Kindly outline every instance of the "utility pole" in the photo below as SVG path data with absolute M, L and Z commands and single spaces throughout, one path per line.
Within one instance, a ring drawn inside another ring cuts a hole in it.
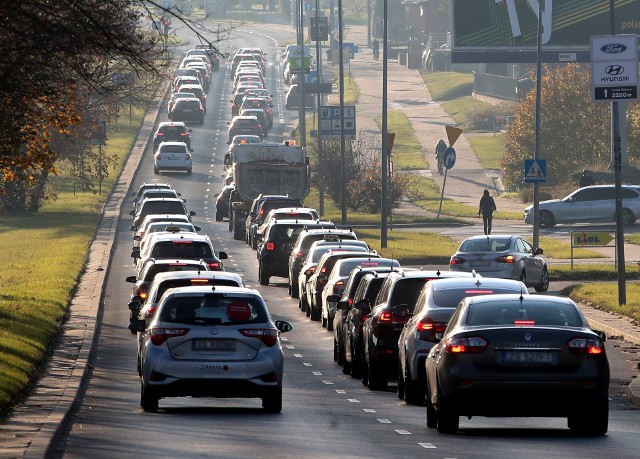
M 339 76 L 340 90 L 339 94 L 340 102 L 340 134 L 341 168 L 341 221 L 342 225 L 346 225 L 347 221 L 346 192 L 346 166 L 345 147 L 344 118 L 344 74 L 343 51 L 343 27 L 342 0 L 338 0 L 338 10 L 339 56 Z
M 323 149 L 320 125 L 320 112 L 322 95 L 319 90 L 316 93 L 316 100 L 318 116 L 317 117 L 317 143 L 318 165 L 320 171 L 322 171 L 323 161 Z M 317 38 L 316 43 L 317 67 L 317 83 L 319 87 L 322 82 L 322 64 L 321 41 Z M 324 214 L 324 185 L 323 174 L 319 173 L 319 214 L 322 218 Z M 316 14 L 316 27 L 318 31 L 319 18 L 320 0 L 316 0 L 315 4 Z M 332 30 L 329 24 L 329 32 Z
M 388 17 L 387 4 L 387 0 L 384 0 L 383 15 L 383 51 L 382 55 L 383 59 L 382 102 L 382 160 L 381 207 L 381 231 L 380 236 L 382 249 L 387 248 L 388 190 L 388 139 L 387 124 L 388 120 L 387 107 L 387 75 L 388 71 L 387 66 L 388 38 L 387 31 Z
M 301 68 L 298 74 L 299 116 L 299 133 L 301 146 L 306 146 L 306 114 L 305 105 L 306 100 L 304 88 L 305 72 L 304 30 L 304 4 L 303 0 L 298 0 L 298 26 L 297 43 L 300 49 L 301 61 Z

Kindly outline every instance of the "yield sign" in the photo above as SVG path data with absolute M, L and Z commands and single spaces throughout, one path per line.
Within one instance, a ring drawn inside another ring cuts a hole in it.
M 449 146 L 452 147 L 462 133 L 463 131 L 462 129 L 450 126 L 445 126 L 445 128 L 449 142 Z

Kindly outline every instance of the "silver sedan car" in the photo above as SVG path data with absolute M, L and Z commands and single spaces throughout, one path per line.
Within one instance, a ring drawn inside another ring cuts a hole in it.
M 156 412 L 161 398 L 174 397 L 260 398 L 266 412 L 280 412 L 282 408 L 283 352 L 279 337 L 280 333 L 290 331 L 292 327 L 288 322 L 272 320 L 264 300 L 256 290 L 238 287 L 207 286 L 203 287 L 182 287 L 168 290 L 163 296 L 151 323 L 147 326 L 144 319 L 130 323 L 130 330 L 144 332 L 140 359 L 141 371 L 141 396 L 140 403 L 144 411 Z
M 529 287 L 534 287 L 537 292 L 547 291 L 549 286 L 549 277 L 546 262 L 541 256 L 544 251 L 540 248 L 535 249 L 522 236 L 512 235 L 482 235 L 465 239 L 450 260 L 450 270 L 455 271 L 478 272 L 483 276 L 519 280 L 523 282 Z

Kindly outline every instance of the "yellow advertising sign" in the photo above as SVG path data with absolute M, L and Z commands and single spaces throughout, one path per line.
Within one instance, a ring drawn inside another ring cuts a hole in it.
M 590 232 L 586 231 L 584 232 L 572 232 L 573 242 L 573 246 L 605 246 L 611 242 L 614 238 L 611 234 L 605 231 L 595 232 Z

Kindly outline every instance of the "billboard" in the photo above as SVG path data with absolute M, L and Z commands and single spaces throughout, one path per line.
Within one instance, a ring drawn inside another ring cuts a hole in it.
M 451 0 L 452 63 L 536 63 L 538 16 L 538 0 Z M 610 2 L 605 0 L 541 0 L 542 4 L 542 28 L 541 32 L 542 54 L 540 58 L 541 62 L 590 62 L 590 36 L 611 34 Z M 640 34 L 640 0 L 615 0 L 615 34 Z

